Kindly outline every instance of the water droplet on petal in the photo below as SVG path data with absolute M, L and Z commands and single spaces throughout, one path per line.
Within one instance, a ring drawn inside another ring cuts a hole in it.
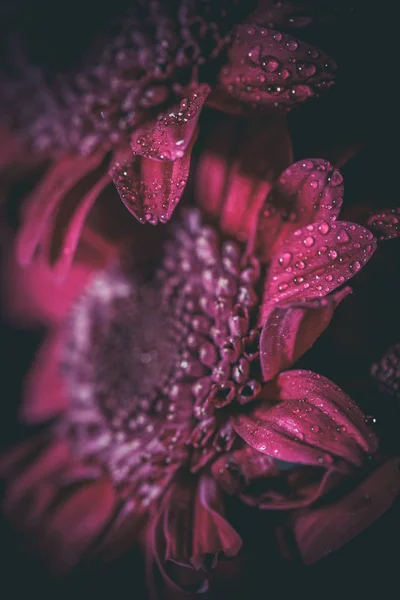
M 315 238 L 312 236 L 308 236 L 303 240 L 303 244 L 308 248 L 314 245 L 315 243 Z
M 291 253 L 287 252 L 286 252 L 282 254 L 282 255 L 279 259 L 279 264 L 284 268 L 288 267 L 291 262 L 293 257 Z

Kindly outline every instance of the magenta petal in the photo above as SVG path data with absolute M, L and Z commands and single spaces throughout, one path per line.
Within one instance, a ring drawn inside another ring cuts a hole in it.
M 260 123 L 260 119 L 246 119 L 245 123 L 239 119 L 228 118 L 222 121 L 200 158 L 196 172 L 196 189 L 198 201 L 206 212 L 220 220 L 220 226 L 225 233 L 246 239 L 255 226 L 255 220 L 262 204 L 278 174 L 289 164 L 292 158 L 292 151 L 286 123 L 283 119 L 266 120 Z
M 223 501 L 221 493 L 218 489 L 215 482 L 211 477 L 203 476 L 200 480 L 198 488 L 198 497 L 195 508 L 195 525 L 193 535 L 193 544 L 191 562 L 195 568 L 200 568 L 207 557 L 214 556 L 214 564 L 219 556 L 232 557 L 238 554 L 242 544 L 242 540 L 238 534 L 223 516 L 224 512 Z
M 330 465 L 336 457 L 358 466 L 361 462 L 362 452 L 371 453 L 376 450 L 376 440 L 365 424 L 363 414 L 354 402 L 338 387 L 327 379 L 310 371 L 298 370 L 281 373 L 277 379 L 278 392 L 272 387 L 264 392 L 271 395 L 271 400 L 265 400 L 249 412 L 239 414 L 233 417 L 233 425 L 236 432 L 252 447 L 277 459 L 289 462 L 319 466 Z M 271 402 L 280 399 L 276 405 Z
M 317 221 L 324 221 L 329 223 L 337 219 L 343 200 L 343 179 L 339 171 L 328 162 L 322 159 L 307 159 L 295 163 L 289 167 L 282 173 L 264 202 L 257 219 L 255 238 L 256 247 L 263 260 L 269 260 L 278 249 L 281 243 L 295 230 Z
M 273 256 L 264 290 L 264 301 L 262 311 L 262 323 L 266 319 L 269 312 L 276 303 L 308 299 L 325 296 L 359 272 L 371 257 L 376 248 L 376 240 L 370 231 L 356 224 L 338 221 L 331 223 L 320 221 L 296 230 L 280 245 L 279 252 Z
M 253 25 L 241 25 L 236 27 L 234 40 L 228 54 L 228 64 L 221 71 L 219 76 L 220 86 L 230 94 L 234 99 L 260 107 L 278 107 L 289 108 L 328 87 L 332 84 L 336 66 L 323 52 L 278 31 Z
M 368 226 L 380 241 L 386 240 L 398 237 L 400 236 L 400 208 L 394 208 L 390 209 L 387 209 L 373 213 L 368 219 Z
M 110 481 L 105 479 L 92 483 L 83 485 L 65 500 L 51 515 L 47 520 L 40 537 L 40 543 L 41 551 L 55 571 L 61 574 L 65 573 L 78 563 L 85 552 L 99 535 L 112 516 L 116 502 L 115 492 Z
M 201 111 L 210 92 L 209 86 L 203 84 L 193 91 L 176 106 L 170 108 L 168 112 L 160 115 L 157 120 L 139 128 L 133 134 L 131 140 L 131 147 L 134 154 L 160 161 L 173 161 L 182 157 L 192 140 Z
M 344 289 L 320 299 L 311 300 L 305 303 L 293 303 L 283 306 L 277 306 L 270 311 L 263 325 L 260 342 L 260 359 L 264 381 L 272 380 L 280 372 L 288 368 L 309 349 L 330 323 L 336 308 L 345 297 L 351 292 L 351 288 L 347 287 Z
M 114 159 L 109 173 L 125 206 L 142 223 L 150 223 L 154 225 L 159 222 L 164 223 L 170 219 L 183 193 L 189 175 L 190 157 L 195 135 L 181 158 L 172 161 L 162 162 L 138 156 L 133 156 L 125 152 Z
M 67 157 L 60 160 L 50 169 L 25 203 L 22 212 L 23 225 L 17 239 L 17 254 L 20 264 L 25 265 L 29 264 L 42 239 L 42 237 L 57 213 L 57 209 L 65 196 L 84 176 L 99 166 L 104 156 L 102 152 L 86 157 Z
M 312 564 L 346 544 L 380 517 L 390 508 L 400 491 L 400 458 L 396 457 L 388 461 L 377 469 L 354 490 L 336 502 L 293 515 L 293 528 L 294 536 L 305 564 Z

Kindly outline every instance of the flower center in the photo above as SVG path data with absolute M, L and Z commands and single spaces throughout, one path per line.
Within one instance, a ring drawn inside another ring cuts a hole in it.
M 61 428 L 79 455 L 102 463 L 117 485 L 132 491 L 146 504 L 158 495 L 177 469 L 186 462 L 193 473 L 206 465 L 220 452 L 231 448 L 235 438 L 228 420 L 232 403 L 244 404 L 254 399 L 262 388 L 258 355 L 259 332 L 255 327 L 258 305 L 256 289 L 261 282 L 259 264 L 255 257 L 244 255 L 237 242 L 221 241 L 215 229 L 202 223 L 199 211 L 188 210 L 165 246 L 163 264 L 149 281 L 133 259 L 122 261 L 111 269 L 96 276 L 73 310 L 68 326 L 63 361 L 63 370 L 70 399 L 70 407 Z

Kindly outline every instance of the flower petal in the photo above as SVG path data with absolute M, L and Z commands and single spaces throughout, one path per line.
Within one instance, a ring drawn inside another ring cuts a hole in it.
M 26 379 L 24 387 L 23 400 L 20 410 L 20 416 L 23 422 L 33 424 L 43 422 L 61 413 L 66 409 L 68 404 L 67 395 L 63 387 L 63 382 L 60 370 L 60 348 L 61 334 L 57 331 L 49 336 L 41 347 L 36 357 L 34 365 L 28 375 Z
M 311 300 L 305 303 L 293 303 L 282 306 L 277 306 L 272 309 L 263 325 L 260 341 L 260 359 L 264 382 L 272 379 L 280 372 L 288 368 L 294 363 L 309 349 L 330 323 L 336 308 L 345 297 L 351 292 L 351 288 L 347 287 L 344 289 L 320 299 Z
M 343 179 L 339 171 L 332 166 L 329 162 L 322 159 L 307 159 L 296 162 L 282 173 L 272 189 L 259 213 L 256 226 L 255 239 L 256 250 L 263 260 L 269 261 L 281 244 L 292 233 L 299 228 L 320 220 L 329 223 L 337 219 L 343 200 Z
M 381 241 L 395 238 L 400 236 L 400 208 L 393 208 L 379 211 L 372 214 L 368 219 L 368 227 L 373 231 L 377 238 Z
M 295 514 L 293 520 L 293 533 L 303 559 L 306 564 L 312 564 L 346 544 L 384 514 L 390 508 L 400 491 L 400 458 L 396 457 L 386 462 L 377 469 L 355 489 L 337 501 L 318 508 Z
M 356 224 L 337 221 L 329 224 L 325 221 L 320 221 L 296 230 L 281 244 L 279 252 L 273 256 L 264 290 L 264 299 L 261 322 L 265 322 L 268 314 L 277 303 L 322 297 L 326 295 L 355 275 L 370 259 L 376 248 L 376 240 L 370 231 Z
M 40 537 L 40 551 L 49 562 L 51 567 L 59 574 L 65 573 L 77 564 L 85 552 L 99 535 L 113 513 L 116 501 L 115 493 L 111 481 L 103 479 L 93 483 L 85 484 L 75 491 L 64 501 L 60 500 L 60 505 L 52 514 L 44 525 Z
M 292 150 L 286 122 L 280 118 L 266 120 L 262 122 L 258 119 L 249 119 L 245 121 L 228 117 L 221 122 L 201 156 L 196 171 L 196 190 L 198 201 L 206 212 L 220 220 L 220 226 L 227 234 L 246 238 L 254 228 L 256 216 L 276 177 L 292 160 Z
M 170 219 L 184 191 L 189 173 L 191 152 L 195 139 L 195 133 L 182 156 L 176 160 L 163 162 L 139 156 L 134 156 L 129 152 L 121 152 L 114 157 L 109 173 L 123 202 L 129 211 L 142 223 L 149 223 L 154 225 L 159 222 L 164 223 Z
M 372 376 L 378 383 L 383 392 L 400 400 L 400 343 L 397 343 L 387 349 L 380 361 L 376 363 L 372 366 L 371 373 Z
M 23 224 L 17 239 L 17 252 L 18 260 L 21 265 L 26 265 L 30 263 L 36 250 L 40 244 L 42 237 L 55 215 L 60 204 L 67 193 L 72 190 L 79 181 L 100 165 L 104 157 L 104 153 L 97 153 L 84 157 L 65 157 L 58 161 L 49 170 L 24 204 L 22 214 Z
M 336 66 L 323 52 L 278 31 L 253 25 L 240 25 L 235 28 L 234 41 L 228 53 L 228 63 L 221 71 L 219 77 L 220 87 L 240 102 L 249 103 L 259 108 L 272 107 L 290 108 L 295 104 L 301 102 L 327 88 L 333 83 L 333 76 Z
M 361 463 L 362 452 L 371 453 L 377 449 L 376 437 L 369 431 L 364 421 L 364 415 L 354 402 L 338 387 L 327 379 L 310 371 L 298 370 L 281 373 L 277 379 L 277 390 L 272 386 L 265 389 L 265 400 L 248 412 L 239 413 L 233 417 L 233 425 L 236 432 L 252 447 L 277 459 L 296 463 L 320 466 L 332 464 L 333 458 L 339 458 L 356 465 Z M 271 400 L 278 400 L 278 404 L 272 404 Z
M 131 147 L 134 155 L 138 155 L 160 161 L 173 161 L 183 157 L 184 153 L 189 146 L 194 135 L 199 117 L 210 90 L 209 85 L 201 85 L 193 91 L 176 106 L 170 108 L 167 113 L 160 114 L 157 120 L 139 128 L 133 134 L 131 140 Z

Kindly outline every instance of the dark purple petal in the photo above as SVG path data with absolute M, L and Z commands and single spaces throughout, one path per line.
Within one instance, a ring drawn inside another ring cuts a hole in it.
M 240 119 L 224 118 L 217 128 L 201 157 L 196 172 L 196 189 L 198 201 L 206 212 L 220 220 L 220 226 L 225 233 L 247 239 L 249 232 L 254 229 L 256 216 L 277 175 L 291 162 L 292 152 L 290 139 L 285 121 L 280 119 L 262 121 L 249 119 L 244 122 Z
M 308 0 L 301 2 L 294 0 L 287 0 L 271 2 L 271 0 L 262 0 L 257 3 L 257 8 L 245 21 L 249 23 L 275 28 L 279 26 L 285 29 L 298 28 L 306 27 L 318 21 L 325 20 L 333 10 L 329 11 L 329 7 L 324 7 L 322 0 Z
M 265 400 L 246 413 L 242 413 L 233 417 L 233 425 L 235 430 L 250 446 L 263 453 L 283 461 L 319 466 L 330 465 L 335 457 L 357 465 L 361 463 L 362 452 L 371 453 L 376 450 L 376 440 L 365 424 L 363 414 L 354 402 L 338 387 L 327 379 L 310 371 L 298 370 L 281 373 L 277 379 L 277 390 L 272 385 L 265 389 Z
M 396 457 L 388 461 L 377 469 L 354 490 L 336 502 L 318 508 L 300 512 L 294 515 L 292 524 L 294 536 L 305 564 L 312 564 L 346 544 L 380 517 L 390 508 L 400 491 L 400 458 Z
M 123 202 L 130 212 L 142 223 L 150 223 L 155 225 L 159 222 L 164 223 L 170 219 L 180 199 L 185 188 L 189 173 L 191 151 L 194 141 L 194 136 L 182 157 L 175 160 L 162 162 L 139 156 L 133 156 L 127 151 L 115 157 L 109 173 Z
M 387 349 L 380 361 L 374 364 L 371 370 L 371 375 L 378 383 L 383 392 L 400 400 L 400 343 L 397 343 Z
M 280 372 L 288 368 L 295 362 L 309 349 L 330 323 L 336 308 L 345 297 L 351 292 L 351 288 L 347 287 L 344 289 L 320 299 L 311 300 L 306 303 L 293 303 L 283 306 L 277 306 L 272 309 L 263 325 L 260 342 L 260 359 L 264 380 L 268 381 L 272 379 Z
M 173 161 L 182 158 L 194 135 L 199 117 L 210 90 L 209 85 L 202 85 L 194 90 L 176 106 L 171 107 L 167 113 L 160 114 L 157 120 L 139 128 L 132 134 L 131 147 L 134 154 L 160 161 Z
M 400 208 L 393 208 L 379 211 L 372 214 L 368 219 L 368 226 L 373 232 L 376 235 L 377 239 L 381 241 L 395 238 L 400 236 Z
M 370 259 L 376 248 L 376 240 L 370 231 L 356 224 L 338 221 L 331 223 L 320 221 L 296 230 L 280 245 L 279 252 L 273 256 L 264 290 L 264 299 L 261 322 L 264 322 L 273 306 L 278 303 L 321 297 L 326 295 L 355 275 Z
M 297 229 L 318 221 L 325 221 L 329 223 L 337 219 L 343 200 L 343 179 L 339 171 L 328 162 L 322 159 L 306 159 L 295 163 L 286 169 L 281 175 L 266 198 L 258 216 L 255 235 L 256 250 L 263 260 L 270 260 L 281 244 L 292 233 Z
M 228 64 L 221 70 L 219 78 L 221 88 L 239 102 L 250 103 L 256 107 L 278 107 L 289 108 L 329 87 L 333 81 L 333 76 L 336 66 L 323 52 L 278 31 L 253 25 L 241 25 L 236 27 L 234 40 L 228 54 Z

